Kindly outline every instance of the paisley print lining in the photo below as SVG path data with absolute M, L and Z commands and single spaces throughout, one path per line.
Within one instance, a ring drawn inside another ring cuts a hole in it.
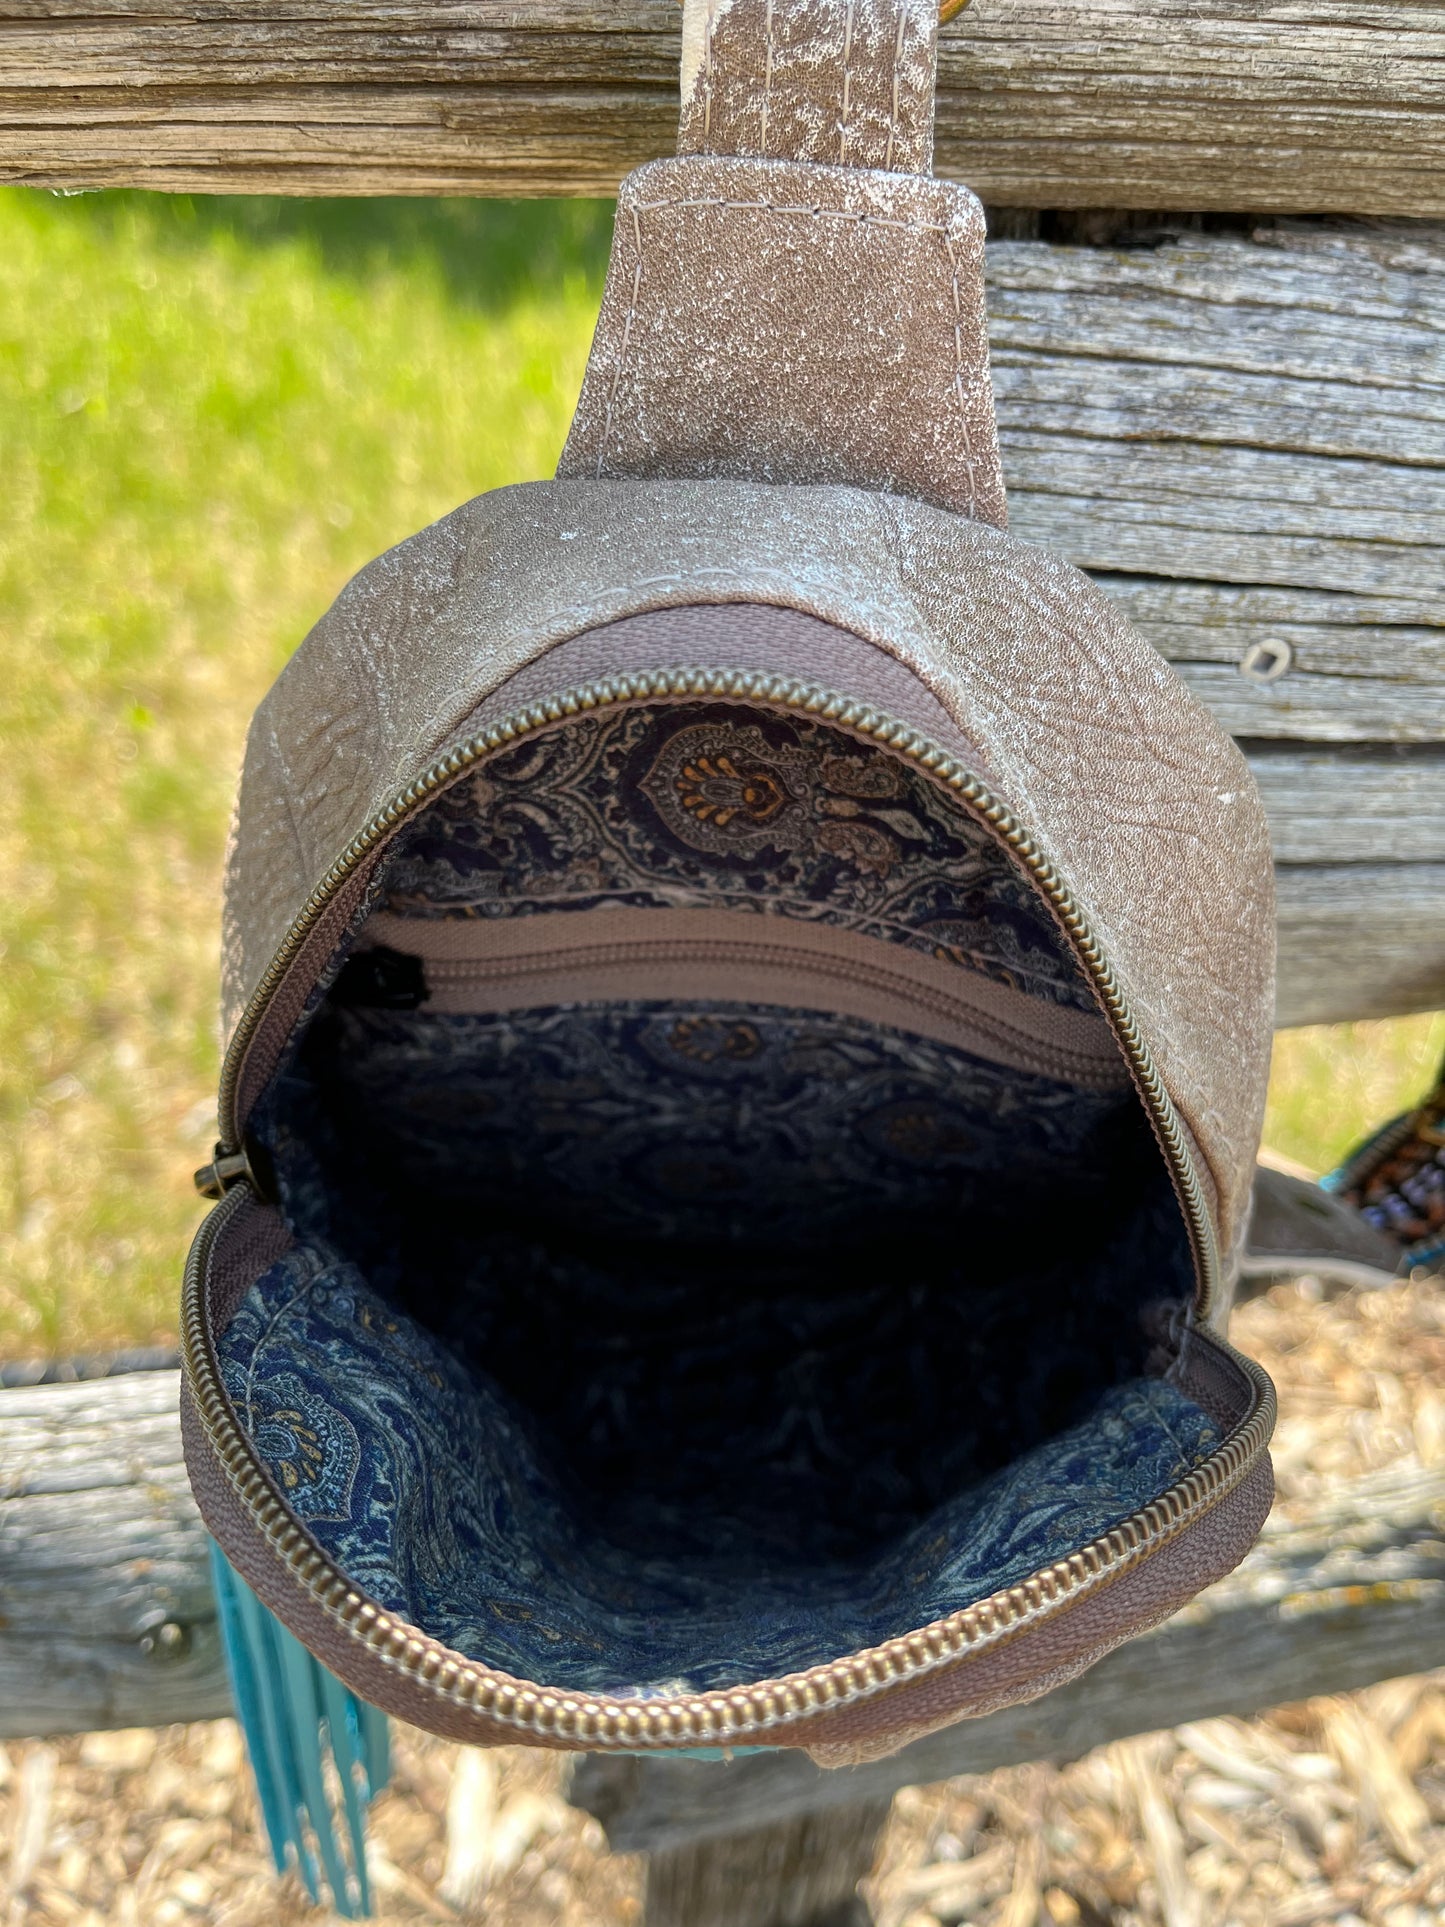
M 379 897 L 387 910 L 400 915 L 508 917 L 624 904 L 645 907 L 716 908 L 801 919 L 912 946 L 1050 1000 L 1093 1011 L 1094 999 L 1046 906 L 995 837 L 914 765 L 827 726 L 724 704 L 613 709 L 502 752 L 424 811 L 389 858 Z
M 834 1657 L 936 1618 L 1071 1551 L 1160 1493 L 1218 1442 L 1210 1419 L 1157 1373 L 1150 1308 L 1188 1298 L 1191 1259 L 1168 1177 L 1132 1088 L 1085 1089 L 864 1018 L 770 1002 L 599 1000 L 453 1015 L 362 996 L 332 969 L 256 1117 L 297 1247 L 254 1284 L 221 1338 L 224 1377 L 243 1421 L 290 1505 L 362 1590 L 464 1653 L 525 1677 L 568 1688 L 646 1693 L 744 1683 Z M 410 919 L 537 917 L 620 906 L 790 918 L 912 948 L 1052 1004 L 1095 1012 L 1092 993 L 1047 907 L 991 833 L 914 766 L 834 728 L 731 703 L 641 706 L 578 718 L 497 755 L 422 811 L 388 851 L 366 906 Z
M 871 1219 L 893 1226 L 930 1212 L 950 1221 L 1008 1216 L 1048 1187 L 1058 1199 L 1100 1182 L 1100 1170 L 1138 1130 L 1131 1094 L 1077 1090 L 1049 1078 L 992 1065 L 960 1049 L 859 1020 L 793 1010 L 705 1003 L 661 1006 L 641 1002 L 457 1017 L 348 1008 L 325 1018 L 307 1043 L 306 1072 L 331 1092 L 338 1125 L 367 1120 L 350 1158 L 383 1162 L 387 1187 L 413 1189 L 434 1201 L 487 1199 L 512 1212 L 535 1211 L 581 1235 L 808 1249 L 827 1244 Z
M 251 1290 L 224 1337 L 224 1374 L 230 1395 L 297 1515 L 366 1594 L 466 1655 L 517 1675 L 580 1691 L 702 1691 L 764 1679 L 902 1634 L 1020 1579 L 1112 1527 L 1181 1476 L 1219 1442 L 1213 1423 L 1167 1381 L 1136 1378 L 1107 1389 L 1083 1421 L 956 1493 L 874 1560 L 795 1559 L 748 1565 L 723 1545 L 706 1551 L 673 1537 L 663 1516 L 645 1542 L 630 1545 L 597 1530 L 549 1463 L 535 1423 L 488 1377 L 405 1318 L 324 1247 L 303 1247 L 272 1268 Z

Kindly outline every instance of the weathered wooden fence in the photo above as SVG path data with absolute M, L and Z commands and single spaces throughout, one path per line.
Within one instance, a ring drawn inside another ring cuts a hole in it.
M 1445 1663 L 1445 1470 L 1381 1474 L 1312 1504 L 1278 1511 L 1242 1568 L 1157 1632 L 1124 1647 L 1078 1681 L 1038 1702 L 932 1735 L 889 1759 L 843 1772 L 823 1772 L 798 1753 L 755 1755 L 722 1767 L 687 1760 L 583 1759 L 572 1777 L 572 1799 L 601 1819 L 615 1848 L 650 1853 L 648 1927 L 743 1927 L 776 1919 L 810 1920 L 846 1899 L 868 1862 L 891 1795 L 901 1786 L 1033 1759 L 1074 1757 L 1107 1740 L 1226 1711 L 1239 1713 Z M 207 1717 L 229 1711 L 201 1528 L 181 1465 L 174 1371 L 0 1392 L 0 1738 Z
M 0 0 L 0 171 L 45 186 L 143 185 L 168 189 L 297 193 L 610 193 L 628 167 L 670 150 L 675 135 L 680 11 L 677 0 L 336 0 L 324 8 L 293 0 Z M 970 182 L 988 202 L 1026 208 L 1117 207 L 1445 215 L 1440 116 L 1445 102 L 1445 16 L 1423 0 L 975 0 L 941 37 L 938 171 Z
M 989 288 L 995 379 L 1014 530 L 1088 567 L 1242 742 L 1263 788 L 1274 831 L 1280 902 L 1280 1023 L 1368 1016 L 1445 1004 L 1445 224 L 1445 73 L 1445 8 L 1380 0 L 974 0 L 941 43 L 938 167 L 973 184 L 993 209 Z M 609 193 L 625 169 L 673 145 L 679 20 L 677 0 L 339 0 L 329 7 L 236 0 L 0 0 L 0 178 L 65 189 L 110 185 L 296 193 Z M 826 1776 L 795 1754 L 701 1763 L 592 1759 L 578 1766 L 572 1796 L 601 1817 L 615 1846 L 651 1852 L 647 1927 L 752 1927 L 843 1918 L 894 1789 L 911 1781 L 1084 1750 L 1108 1738 L 1226 1710 L 1239 1712 L 1445 1662 L 1445 1484 L 1438 1473 L 1377 1479 L 1275 1518 L 1246 1566 L 1173 1621 L 1042 1702 L 938 1734 L 879 1764 Z M 0 1735 L 200 1717 L 227 1707 L 201 1536 L 180 1463 L 172 1372 L 0 1393 Z
M 1012 528 L 1089 568 L 1247 748 L 1270 811 L 1280 883 L 1281 1024 L 1362 1017 L 1445 1003 L 1445 237 L 1445 230 L 1289 223 L 1235 235 L 1177 234 L 1152 247 L 1063 247 L 1034 241 L 994 242 L 988 259 L 991 336 Z

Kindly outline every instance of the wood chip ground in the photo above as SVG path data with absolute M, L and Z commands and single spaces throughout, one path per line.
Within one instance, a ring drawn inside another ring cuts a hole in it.
M 1070 1767 L 1035 1766 L 909 1790 L 897 1798 L 869 1895 L 881 1927 L 1316 1927 L 1436 1927 L 1445 1915 L 1445 1674 L 1389 1682 L 1352 1696 L 1293 1705 L 1254 1721 L 1213 1720 L 1101 1749 Z M 296 1927 L 333 1918 L 269 1871 L 236 1726 L 224 1721 L 0 1748 L 0 1927 Z M 620 1927 L 641 1919 L 641 1861 L 607 1854 L 600 1827 L 564 1803 L 561 1760 L 514 1749 L 486 1755 L 399 1731 L 394 1786 L 375 1808 L 370 1855 L 382 1922 L 485 1920 L 494 1927 Z M 1282 1506 L 1381 1467 L 1445 1462 L 1445 1292 L 1427 1282 L 1330 1299 L 1308 1278 L 1242 1308 L 1233 1335 L 1275 1373 L 1283 1412 L 1276 1448 Z

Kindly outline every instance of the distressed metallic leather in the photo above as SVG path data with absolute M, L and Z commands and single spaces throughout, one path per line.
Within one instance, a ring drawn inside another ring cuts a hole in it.
M 935 10 L 928 0 L 688 0 L 679 158 L 643 166 L 623 182 L 599 325 L 558 476 L 744 479 L 782 484 L 846 483 L 910 496 L 1001 527 L 1007 519 L 990 384 L 983 292 L 984 213 L 968 189 L 930 179 Z
M 1273 886 L 1267 827 L 1251 776 L 1229 737 L 1086 577 L 1050 553 L 924 504 L 858 489 L 651 481 L 534 483 L 481 497 L 367 566 L 308 638 L 259 710 L 248 745 L 227 894 L 226 981 L 230 1025 L 319 878 L 372 815 L 458 737 L 469 714 L 506 679 L 570 637 L 642 611 L 757 602 L 801 611 L 870 642 L 908 666 L 943 708 L 973 769 L 1016 812 L 1087 910 L 1214 1186 L 1223 1252 L 1234 1250 L 1247 1207 L 1272 1034 Z M 835 683 L 823 650 L 817 680 Z
M 689 0 L 684 15 L 678 154 L 722 154 L 924 174 L 932 171 L 937 0 L 764 0 L 764 4 L 740 4 L 738 0 Z
M 591 676 L 666 663 L 737 670 L 785 659 L 788 673 L 875 704 L 937 739 L 1012 811 L 1079 903 L 1196 1149 L 1226 1264 L 1243 1237 L 1273 1021 L 1272 872 L 1264 815 L 1243 758 L 1173 673 L 1078 570 L 1006 533 L 982 315 L 982 213 L 968 192 L 928 179 L 934 0 L 687 0 L 681 158 L 642 169 L 625 184 L 598 334 L 558 479 L 483 496 L 368 565 L 311 634 L 259 710 L 250 737 L 228 867 L 224 988 L 230 1029 L 316 885 L 372 817 L 485 719 Z M 801 1713 L 771 1735 L 834 1762 L 888 1750 L 945 1721 L 1037 1695 L 1175 1607 L 1239 1560 L 1269 1507 L 1270 1469 L 1264 1459 L 1196 1524 L 1041 1623 L 834 1713 Z M 517 1738 L 514 1729 L 398 1675 L 299 1590 L 245 1513 L 186 1394 L 187 1452 L 207 1519 L 254 1590 L 358 1691 L 400 1715 L 474 1743 Z M 259 1262 L 289 1238 L 275 1210 L 242 1198 L 206 1289 L 210 1318 L 223 1323 Z M 1179 1362 L 1188 1392 L 1233 1425 L 1248 1402 L 1243 1372 L 1199 1334 Z M 364 869 L 330 909 L 277 998 L 291 1020 L 364 889 Z
M 981 207 L 967 190 L 918 176 L 707 156 L 651 163 L 624 181 L 601 315 L 575 418 L 558 471 L 559 477 L 745 478 L 776 483 L 846 482 L 914 497 L 1002 527 L 1006 515 L 990 388 L 982 280 L 984 225 Z

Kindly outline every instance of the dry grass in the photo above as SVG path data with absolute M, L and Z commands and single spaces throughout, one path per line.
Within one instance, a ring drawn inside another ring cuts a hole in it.
M 333 1919 L 328 1910 L 311 1908 L 293 1880 L 278 1881 L 262 1843 L 238 1729 L 230 1720 L 153 1731 L 144 1729 L 98 1734 L 52 1746 L 37 1742 L 11 1748 L 8 1781 L 0 1784 L 0 1849 L 8 1838 L 12 1863 L 9 1927 L 65 1922 L 66 1927 L 288 1927 Z M 491 1894 L 484 1917 L 511 1927 L 610 1927 L 640 1917 L 641 1862 L 606 1854 L 601 1829 L 559 1797 L 557 1756 L 468 1753 L 461 1771 L 456 1748 L 401 1728 L 394 1736 L 394 1784 L 374 1810 L 367 1850 L 380 1920 L 448 1922 L 469 1916 L 443 1898 L 444 1892 L 479 1891 L 473 1847 L 481 1834 L 489 1848 Z M 6 1888 L 0 1879 L 0 1922 Z M 452 1867 L 448 1869 L 449 1808 Z
M 1445 1916 L 1445 1676 L 1427 1676 L 1284 1709 L 1253 1721 L 1218 1719 L 1102 1749 L 1066 1769 L 1036 1766 L 910 1790 L 898 1798 L 870 1889 L 879 1927 L 1255 1927 L 1436 1927 Z M 299 1927 L 331 1918 L 269 1872 L 234 1724 L 221 1722 L 0 1749 L 0 1921 L 11 1927 L 184 1927 Z M 401 1923 L 483 1918 L 494 1927 L 626 1927 L 640 1918 L 640 1862 L 606 1854 L 598 1827 L 562 1802 L 559 1759 L 518 1749 L 484 1755 L 401 1730 L 395 1784 L 374 1809 L 371 1856 L 383 1919 Z M 1242 1308 L 1234 1335 L 1276 1375 L 1284 1413 L 1276 1440 L 1282 1505 L 1386 1465 L 1445 1463 L 1445 1299 L 1426 1283 L 1328 1301 L 1306 1280 Z

